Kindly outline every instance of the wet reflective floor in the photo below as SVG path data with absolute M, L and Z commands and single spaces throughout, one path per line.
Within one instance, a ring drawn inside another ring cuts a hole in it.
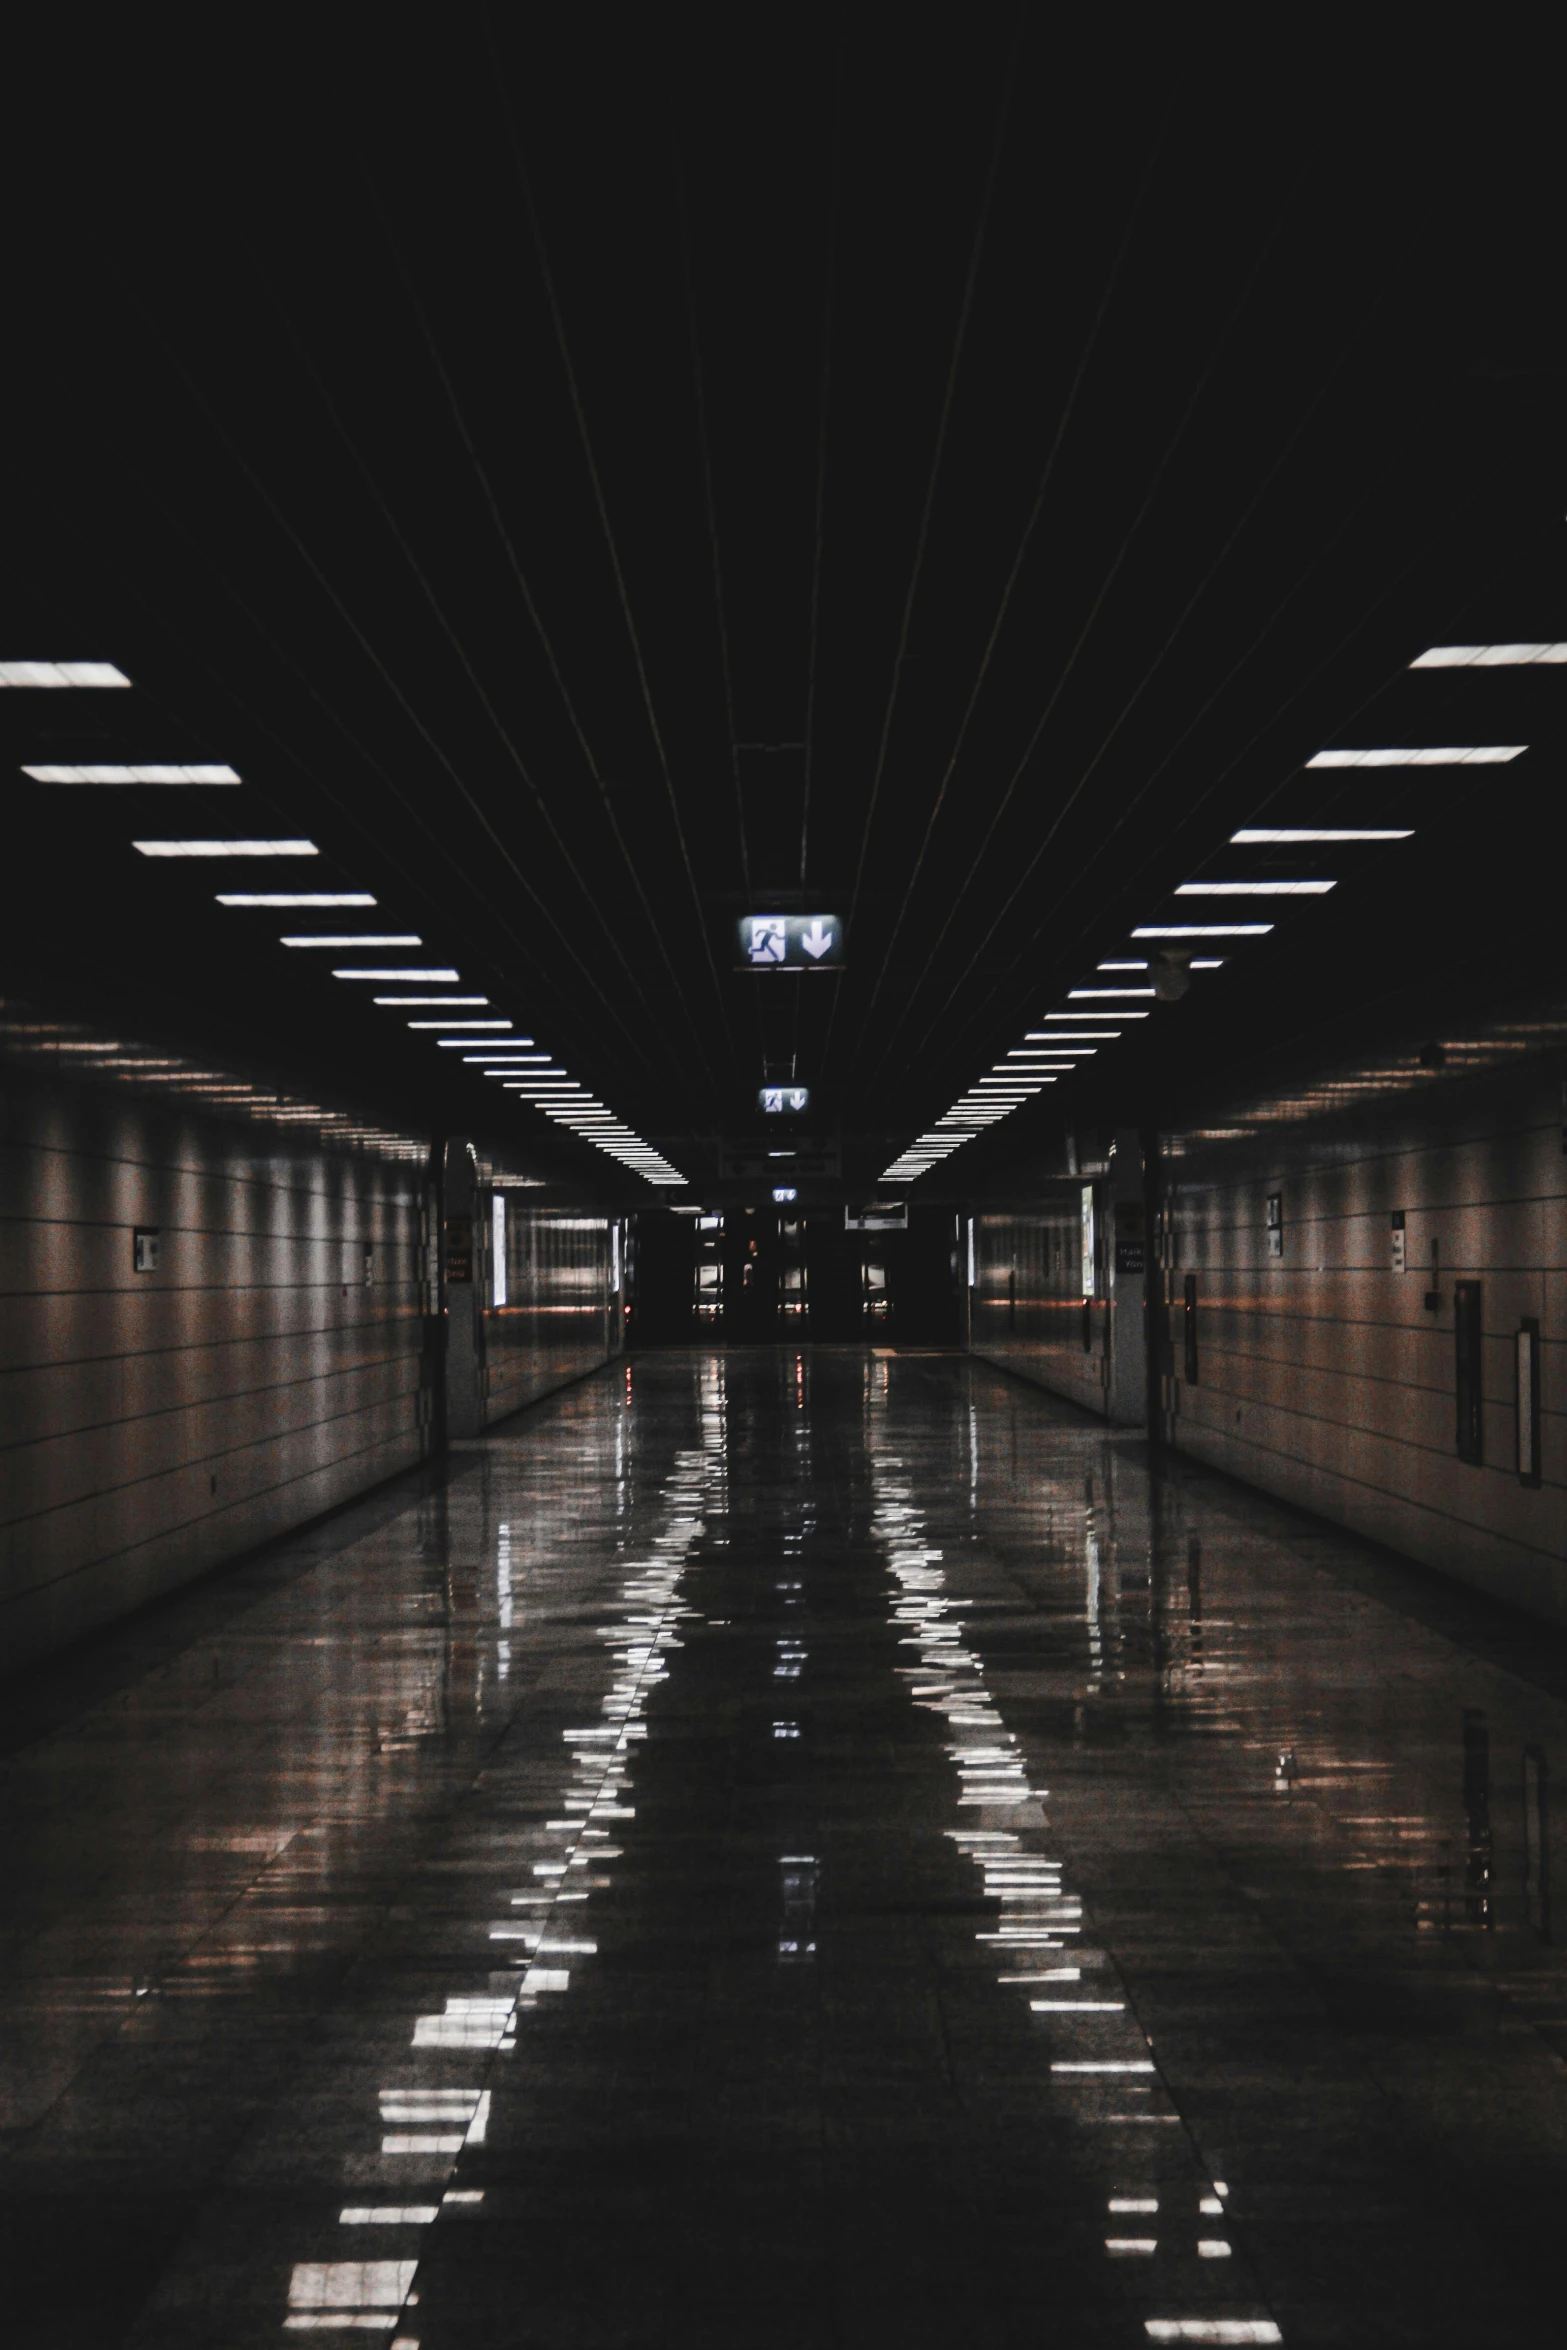
M 1307 1520 L 1191 1469 L 1152 1482 L 1141 1445 L 962 1358 L 838 1350 L 654 1355 L 617 1366 L 456 1454 L 443 1486 L 391 1488 L 12 1691 L 4 1759 L 0 2190 L 8 2303 L 22 2339 L 59 2350 L 362 2341 L 447 2346 L 1124 2345 L 1169 2341 L 1456 2345 L 1559 2343 L 1567 2172 L 1567 1994 L 1551 1907 L 1551 1783 L 1567 1766 L 1567 1648 Z

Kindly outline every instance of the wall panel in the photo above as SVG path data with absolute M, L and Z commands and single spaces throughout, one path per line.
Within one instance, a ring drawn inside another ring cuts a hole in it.
M 506 1305 L 487 1304 L 482 1319 L 488 1424 L 602 1364 L 621 1343 L 619 1294 L 611 1295 L 611 1227 L 608 1218 L 548 1209 L 521 1208 L 515 1191 L 506 1197 Z
M 0 1108 L 0 1669 L 12 1668 L 419 1461 L 427 1439 L 420 1387 L 424 1344 L 418 1224 L 421 1171 L 406 1164 L 328 1149 L 275 1128 L 205 1118 L 95 1088 L 5 1071 Z M 134 1226 L 160 1230 L 158 1270 L 137 1274 L 131 1257 Z
M 1075 1189 L 1067 1199 L 1047 1200 L 1037 1208 L 988 1211 L 975 1217 L 975 1282 L 971 1297 L 971 1343 L 973 1351 L 1095 1412 L 1105 1411 L 1108 1309 L 1102 1299 L 1089 1305 L 1085 1330 L 1080 1193 Z
M 1166 1167 L 1176 1342 L 1164 1391 L 1168 1432 L 1179 1448 L 1530 1610 L 1567 1623 L 1567 1283 L 1567 1183 L 1558 1070 L 1541 1061 L 1425 1087 L 1413 1100 L 1367 1105 L 1350 1119 L 1303 1119 L 1257 1134 L 1187 1139 Z M 1459 1458 L 1453 1291 L 1457 1280 L 1481 1283 L 1482 1460 Z M 1522 1319 L 1540 1321 L 1541 1484 L 1518 1478 L 1513 1354 Z M 1199 1379 L 1183 1378 L 1179 1303 L 1188 1275 L 1198 1284 Z M 1280 1200 L 1282 1253 L 1269 1252 L 1268 1198 Z M 1403 1214 L 1405 1271 L 1394 1271 L 1394 1213 Z

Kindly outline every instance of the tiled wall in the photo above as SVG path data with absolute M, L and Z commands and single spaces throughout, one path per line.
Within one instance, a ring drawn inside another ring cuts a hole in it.
M 487 1305 L 484 1315 L 485 1419 L 489 1423 L 601 1364 L 621 1343 L 620 1293 L 611 1293 L 611 1224 L 605 1217 L 519 1207 L 517 1193 L 506 1195 L 507 1304 Z M 488 1230 L 493 1244 L 493 1214 Z
M 1095 1411 L 1104 1411 L 1108 1309 L 1102 1298 L 1084 1311 L 1080 1193 L 1075 1188 L 1067 1198 L 1043 1202 L 1038 1208 L 983 1212 L 974 1219 L 975 1280 L 971 1295 L 971 1344 L 973 1351 Z
M 293 1140 L 286 1128 L 224 1122 L 128 1099 L 122 1092 L 4 1072 L 0 1086 L 0 1672 L 43 1652 L 418 1461 L 427 1438 L 421 1383 L 424 1326 L 418 1264 L 421 1169 Z M 159 1232 L 157 1269 L 135 1271 L 133 1234 L 139 1226 Z
M 1397 1105 L 1372 1106 L 1336 1121 L 1295 1119 L 1268 1138 L 1193 1140 L 1168 1163 L 1173 1343 L 1164 1395 L 1178 1448 L 1542 1615 L 1567 1623 L 1567 1178 L 1559 1068 L 1539 1059 L 1505 1073 L 1432 1084 Z M 1479 1461 L 1459 1455 L 1454 1284 L 1480 1284 Z M 1540 1326 L 1540 1483 L 1520 1481 L 1515 1393 L 1516 1332 L 1527 1318 Z M 1194 1282 L 1197 1380 L 1186 1379 L 1186 1280 Z M 1394 1271 L 1394 1213 L 1402 1213 L 1405 1271 Z M 1269 1199 L 1277 1201 L 1277 1240 L 1269 1245 Z

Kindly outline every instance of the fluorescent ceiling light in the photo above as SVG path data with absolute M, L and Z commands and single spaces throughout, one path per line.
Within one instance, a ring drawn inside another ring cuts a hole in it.
M 1193 958 L 1189 964 L 1188 968 L 1193 971 L 1204 970 L 1215 970 L 1223 967 L 1223 958 Z
M 1567 662 L 1567 643 L 1509 643 L 1505 644 L 1436 646 L 1427 649 L 1409 665 L 1413 669 L 1471 666 L 1561 665 Z
M 65 662 L 0 661 L 0 688 L 126 688 L 132 682 L 117 668 L 110 663 L 77 661 Z
M 321 853 L 312 841 L 300 839 L 267 840 L 255 839 L 216 840 L 167 840 L 135 840 L 131 845 L 144 856 L 154 858 L 259 858 L 314 857 Z
M 234 907 L 298 908 L 311 907 L 372 907 L 378 902 L 372 894 L 365 892 L 274 893 L 217 893 L 216 902 Z
M 1068 1001 L 1102 998 L 1155 997 L 1157 991 L 1151 986 L 1079 988 L 1068 991 Z
M 508 1019 L 498 1018 L 468 1019 L 450 1022 L 439 1020 L 411 1020 L 405 1024 L 412 1030 L 429 1031 L 446 1028 L 471 1031 L 492 1030 L 510 1030 L 514 1024 Z
M 1208 937 L 1242 937 L 1261 936 L 1270 933 L 1274 926 L 1270 923 L 1250 924 L 1200 924 L 1137 926 L 1131 935 L 1140 939 Z
M 341 967 L 333 970 L 332 976 L 340 980 L 389 982 L 458 981 L 458 971 L 444 967 Z
M 457 995 L 445 996 L 419 995 L 399 995 L 391 996 L 377 995 L 372 1000 L 375 1005 L 384 1006 L 424 1007 L 439 1005 L 462 1006 L 486 1006 L 490 999 L 481 995 Z
M 1151 1014 L 1140 1009 L 1119 1007 L 1115 1010 L 1102 1013 L 1066 1012 L 1051 1011 L 1042 1016 L 1048 1022 L 1064 1022 L 1076 1024 L 1079 1028 L 1086 1021 L 1113 1022 L 1150 1018 Z M 1047 1037 L 1040 1037 L 1031 1031 L 1027 1041 L 1055 1041 Z M 1104 1033 L 1119 1033 L 1114 1029 L 1106 1029 Z
M 1327 894 L 1337 883 L 1332 880 L 1259 880 L 1199 882 L 1179 885 L 1174 894 L 1179 895 L 1227 896 L 1258 895 L 1270 896 Z
M 350 948 L 413 948 L 423 945 L 422 938 L 413 934 L 298 934 L 283 936 L 280 941 L 286 948 L 330 948 L 340 950 Z M 333 972 L 334 977 L 426 977 L 435 975 L 422 970 L 418 972 Z
M 1150 967 L 1145 958 L 1135 960 L 1121 960 L 1101 962 L 1095 968 L 1100 971 L 1115 971 L 1130 970 L 1145 971 Z
M 170 785 L 237 786 L 242 780 L 230 765 L 156 765 L 24 765 L 22 772 L 32 780 L 49 785 Z
M 1298 845 L 1322 843 L 1385 842 L 1412 838 L 1412 829 L 1372 828 L 1324 828 L 1288 827 L 1284 828 L 1245 828 L 1229 836 L 1233 845 Z
M 1512 762 L 1527 749 L 1528 745 L 1491 745 L 1485 746 L 1417 748 L 1387 748 L 1356 750 L 1324 750 L 1305 762 L 1308 768 L 1328 769 L 1439 766 L 1467 764 L 1503 764 Z

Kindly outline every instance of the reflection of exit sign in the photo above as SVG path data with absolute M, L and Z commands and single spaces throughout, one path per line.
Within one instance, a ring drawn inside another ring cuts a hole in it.
M 759 1090 L 758 1105 L 763 1114 L 797 1114 L 808 1110 L 810 1102 L 810 1091 L 807 1086 L 765 1086 Z
M 843 924 L 835 914 L 818 913 L 805 915 L 759 914 L 741 916 L 738 926 L 739 966 L 760 971 L 827 969 L 841 967 L 843 960 Z

